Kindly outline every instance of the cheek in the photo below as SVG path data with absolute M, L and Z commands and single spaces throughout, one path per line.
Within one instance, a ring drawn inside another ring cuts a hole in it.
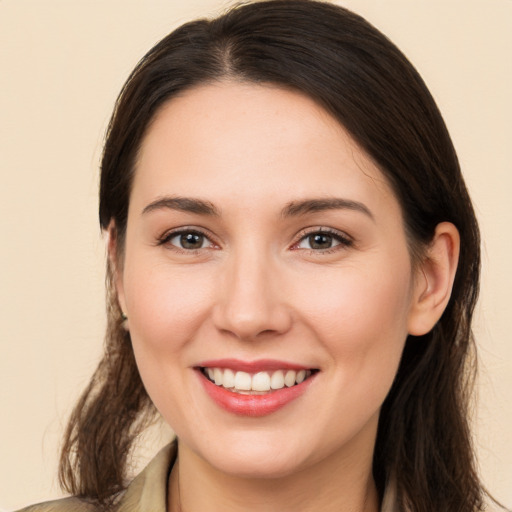
M 412 297 L 411 290 L 410 272 L 402 271 L 408 267 L 409 261 L 406 257 L 399 273 L 400 263 L 395 267 L 384 265 L 366 266 L 362 270 L 355 267 L 330 273 L 325 279 L 315 280 L 315 285 L 295 293 L 303 295 L 301 307 L 309 329 L 314 331 L 333 361 L 333 367 L 338 370 L 336 378 L 340 379 L 339 386 L 344 387 L 349 380 L 352 385 L 386 387 L 390 386 L 396 372 L 407 335 L 407 320 Z
M 388 275 L 354 269 L 348 271 L 344 269 L 337 273 L 332 271 L 326 279 L 316 279 L 312 286 L 302 290 L 297 289 L 296 293 L 303 296 L 303 310 L 308 312 L 311 325 L 316 325 L 326 332 L 339 333 L 354 339 L 354 343 L 365 333 L 379 333 L 379 337 L 398 332 L 407 333 L 407 319 L 411 298 L 411 292 L 409 276 L 404 274 L 398 276 L 388 273 Z
M 187 346 L 192 338 L 197 336 L 208 315 L 212 287 L 200 272 L 190 272 L 190 268 L 181 271 L 175 268 L 171 269 L 160 262 L 154 264 L 150 259 L 146 260 L 133 251 L 131 260 L 127 259 L 124 271 L 124 286 L 130 333 L 135 357 L 141 378 L 151 399 L 168 423 L 179 429 L 182 419 L 176 411 L 194 410 L 190 401 L 184 403 L 186 386 L 190 376 L 188 370 L 190 362 L 187 358 Z M 195 422 L 193 414 L 189 419 L 189 423 Z
M 124 285 L 127 309 L 129 313 L 129 323 L 135 350 L 145 349 L 152 350 L 155 354 L 176 352 L 191 339 L 208 314 L 213 286 L 211 280 L 205 278 L 200 271 L 192 272 L 187 267 L 181 270 L 176 268 L 170 269 L 164 263 L 146 264 L 139 259 L 134 258 L 125 265 L 124 278 Z

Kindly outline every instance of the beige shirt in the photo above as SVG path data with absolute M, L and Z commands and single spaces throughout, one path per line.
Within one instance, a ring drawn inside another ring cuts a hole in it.
M 176 457 L 176 444 L 172 443 L 161 450 L 143 471 L 131 482 L 118 505 L 117 512 L 166 512 L 168 478 Z M 76 498 L 72 497 L 27 507 L 17 512 L 94 512 L 95 507 Z M 381 512 L 397 512 L 394 489 L 389 485 L 384 496 Z

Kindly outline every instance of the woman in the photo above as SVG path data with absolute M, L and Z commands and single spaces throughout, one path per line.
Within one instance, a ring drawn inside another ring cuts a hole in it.
M 253 510 L 482 511 L 484 493 L 475 471 L 467 420 L 467 393 L 471 378 L 471 318 L 478 290 L 479 232 L 454 150 L 441 117 L 421 78 L 394 45 L 358 16 L 333 5 L 302 0 L 278 0 L 240 6 L 217 19 L 185 24 L 155 46 L 138 65 L 122 90 L 110 124 L 102 164 L 99 220 L 109 239 L 109 310 L 106 354 L 70 419 L 61 461 L 61 480 L 74 498 L 35 507 L 27 510 Z M 125 491 L 128 455 L 139 433 L 155 415 L 155 407 L 177 434 L 177 442 L 165 449 Z

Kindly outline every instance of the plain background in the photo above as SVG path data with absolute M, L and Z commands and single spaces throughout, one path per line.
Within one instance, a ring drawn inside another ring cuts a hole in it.
M 217 0 L 0 0 L 0 288 L 0 507 L 8 509 L 59 496 L 56 473 L 58 447 L 69 410 L 92 372 L 101 352 L 104 324 L 104 248 L 97 221 L 98 164 L 104 132 L 116 95 L 136 62 L 154 43 L 179 24 L 194 17 L 217 13 L 231 3 Z M 454 140 L 481 225 L 484 257 L 483 285 L 475 326 L 480 353 L 479 401 L 475 416 L 476 442 L 483 479 L 491 491 L 508 506 L 512 505 L 512 348 L 510 331 L 512 278 L 511 263 L 512 243 L 512 100 L 512 0 L 347 0 L 338 2 L 363 15 L 385 33 L 405 52 L 426 80 L 443 113 Z M 141 466 L 169 434 L 157 430 L 138 460 Z

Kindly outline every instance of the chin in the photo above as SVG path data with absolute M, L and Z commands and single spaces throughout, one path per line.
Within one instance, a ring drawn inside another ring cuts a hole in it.
M 281 439 L 265 439 L 261 436 L 256 440 L 245 439 L 217 441 L 202 447 L 198 445 L 194 451 L 199 457 L 210 466 L 223 473 L 234 476 L 251 479 L 268 479 L 285 477 L 301 470 L 306 465 L 304 443 L 297 444 Z
M 298 460 L 296 454 L 290 456 L 279 454 L 277 457 L 275 453 L 260 453 L 251 457 L 241 457 L 236 455 L 225 457 L 218 461 L 213 461 L 217 469 L 226 474 L 243 478 L 252 479 L 272 479 L 283 478 L 302 470 L 304 461 Z

